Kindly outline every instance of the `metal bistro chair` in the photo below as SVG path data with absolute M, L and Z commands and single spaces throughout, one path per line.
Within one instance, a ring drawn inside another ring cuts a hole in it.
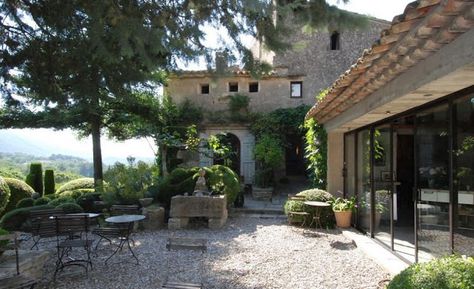
M 12 234 L 4 235 L 0 236 L 0 242 L 8 241 L 8 243 L 6 246 L 15 250 L 16 274 L 9 276 L 0 278 L 0 289 L 28 288 L 26 287 L 33 288 L 38 281 L 30 276 L 21 273 L 20 269 L 19 254 L 18 250 L 19 246 L 19 243 L 16 232 Z
M 38 250 L 38 244 L 41 239 L 56 237 L 56 223 L 54 217 L 56 216 L 63 215 L 64 211 L 61 209 L 45 209 L 43 210 L 31 210 L 29 218 L 31 225 L 31 231 L 33 242 L 33 246 L 30 248 L 32 249 L 36 247 Z
M 56 268 L 53 279 L 55 280 L 58 272 L 63 270 L 66 266 L 82 266 L 88 275 L 88 267 L 89 265 L 92 271 L 92 263 L 90 255 L 90 250 L 93 240 L 88 239 L 89 218 L 85 215 L 76 216 L 64 215 L 64 216 L 55 216 L 57 241 L 57 255 L 58 259 L 56 263 Z M 69 254 L 73 248 L 83 248 L 86 254 L 86 258 L 82 259 L 75 259 L 70 257 Z M 66 236 L 66 239 L 62 238 Z
M 104 239 L 108 241 L 111 246 L 112 244 L 112 239 L 120 238 L 128 228 L 128 224 L 109 224 L 106 226 L 100 227 L 93 229 L 92 233 L 100 237 L 96 244 L 94 251 L 96 251 L 101 241 Z M 113 205 L 110 210 L 111 216 L 128 215 L 134 215 L 141 214 L 140 210 L 138 205 Z M 134 246 L 135 244 L 134 240 L 130 238 Z

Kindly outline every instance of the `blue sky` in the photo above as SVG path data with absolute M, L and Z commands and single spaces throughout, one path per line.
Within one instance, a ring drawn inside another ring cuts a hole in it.
M 38 144 L 57 148 L 57 153 L 68 154 L 82 157 L 88 159 L 92 159 L 92 143 L 90 138 L 78 140 L 73 132 L 69 130 L 57 131 L 43 129 L 33 130 L 25 129 L 23 130 L 9 130 L 10 132 L 23 137 L 27 136 L 30 141 Z M 403 0 L 353 0 L 346 4 L 336 0 L 329 0 L 328 2 L 338 6 L 343 9 L 359 13 L 390 21 L 397 15 L 402 14 L 406 5 L 413 1 Z M 102 142 L 102 153 L 104 158 L 120 158 L 124 159 L 130 155 L 140 158 L 152 158 L 154 155 L 154 148 L 150 145 L 154 141 L 138 140 L 131 140 L 124 142 L 114 142 L 103 137 Z M 216 37 L 209 37 L 208 42 L 210 46 L 217 39 Z

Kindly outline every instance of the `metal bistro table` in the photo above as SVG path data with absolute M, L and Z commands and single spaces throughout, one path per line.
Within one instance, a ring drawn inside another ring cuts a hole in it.
M 331 205 L 330 204 L 326 202 L 314 201 L 305 201 L 304 204 L 315 208 L 315 214 L 311 222 L 310 227 L 314 222 L 317 228 L 318 225 L 321 228 L 323 228 L 320 217 L 321 217 L 321 210 L 326 207 L 328 207 Z
M 145 219 L 145 215 L 118 215 L 120 216 L 115 216 L 105 219 L 106 222 L 115 224 L 123 226 L 123 228 L 120 232 L 119 238 L 120 242 L 115 251 L 106 259 L 105 263 L 107 263 L 109 259 L 113 257 L 119 250 L 122 250 L 126 242 L 128 248 L 132 255 L 136 260 L 138 266 L 139 261 L 132 249 L 130 242 L 130 236 L 133 230 L 134 224 L 135 222 L 140 221 Z

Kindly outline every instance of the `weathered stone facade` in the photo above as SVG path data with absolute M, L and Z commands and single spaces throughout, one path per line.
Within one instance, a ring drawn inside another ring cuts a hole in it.
M 240 173 L 244 178 L 246 183 L 254 183 L 255 163 L 253 156 L 253 152 L 255 140 L 246 125 L 211 120 L 212 114 L 220 116 L 225 115 L 229 108 L 229 95 L 241 94 L 249 96 L 249 111 L 266 113 L 281 108 L 297 107 L 303 104 L 310 105 L 314 104 L 315 96 L 322 90 L 327 88 L 362 54 L 363 50 L 369 48 L 379 36 L 381 31 L 388 26 L 388 22 L 382 20 L 370 19 L 368 27 L 362 29 L 337 31 L 339 35 L 338 40 L 337 50 L 331 50 L 331 36 L 335 30 L 325 29 L 309 34 L 300 29 L 295 29 L 288 41 L 294 44 L 294 48 L 283 53 L 276 53 L 265 51 L 257 41 L 252 49 L 255 58 L 264 60 L 271 63 L 274 68 L 272 72 L 258 80 L 252 78 L 248 72 L 235 67 L 229 67 L 225 76 L 218 77 L 207 71 L 185 71 L 171 77 L 166 90 L 176 103 L 180 103 L 188 99 L 205 111 L 206 120 L 201 126 L 201 137 L 221 132 L 231 133 L 237 136 L 241 144 L 240 154 L 241 160 Z M 212 165 L 212 159 L 201 154 L 198 161 L 196 156 L 190 156 L 186 158 L 188 164 L 204 166 Z M 291 97 L 291 82 L 301 82 L 301 97 Z M 251 92 L 250 84 L 258 83 L 258 91 Z M 230 83 L 237 84 L 237 91 L 231 91 Z M 208 86 L 208 90 L 202 90 L 202 86 Z

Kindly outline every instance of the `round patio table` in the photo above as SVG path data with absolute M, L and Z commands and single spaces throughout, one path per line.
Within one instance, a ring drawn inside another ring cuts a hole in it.
M 323 228 L 320 218 L 321 213 L 321 209 L 330 206 L 330 204 L 326 202 L 314 201 L 305 201 L 304 204 L 315 208 L 315 214 L 310 225 L 310 228 L 313 223 L 317 226 L 319 225 L 320 228 Z
M 139 264 L 139 260 L 133 251 L 130 242 L 130 236 L 133 230 L 133 226 L 135 222 L 140 221 L 145 219 L 145 215 L 121 215 L 117 216 L 110 217 L 105 219 L 106 222 L 118 225 L 123 226 L 123 230 L 120 230 L 119 234 L 119 238 L 120 242 L 115 251 L 106 259 L 105 263 L 107 263 L 109 259 L 113 257 L 119 250 L 122 250 L 124 245 L 127 244 L 129 250 L 137 262 L 137 266 Z

